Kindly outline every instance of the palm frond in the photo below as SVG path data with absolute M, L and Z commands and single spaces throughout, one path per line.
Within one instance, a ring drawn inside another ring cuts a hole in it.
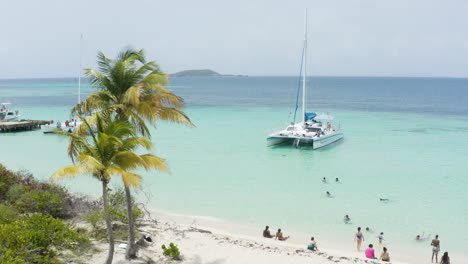
M 92 171 L 88 170 L 88 167 L 81 165 L 70 165 L 62 168 L 58 170 L 54 173 L 52 175 L 50 178 L 51 181 L 55 181 L 60 180 L 64 178 L 70 177 L 74 177 L 81 174 L 92 173 L 90 172 Z

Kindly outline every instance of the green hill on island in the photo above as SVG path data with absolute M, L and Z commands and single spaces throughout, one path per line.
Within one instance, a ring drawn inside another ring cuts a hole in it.
M 186 70 L 175 73 L 170 75 L 170 76 L 175 77 L 246 77 L 242 75 L 224 75 L 209 69 L 196 69 L 194 70 Z

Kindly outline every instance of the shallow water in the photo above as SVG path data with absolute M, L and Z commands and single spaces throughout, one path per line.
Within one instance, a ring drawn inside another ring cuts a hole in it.
M 351 248 L 354 231 L 357 226 L 370 227 L 374 230 L 365 241 L 376 243 L 378 232 L 384 231 L 387 245 L 395 257 L 408 258 L 414 252 L 430 252 L 429 242 L 417 243 L 413 240 L 417 233 L 440 234 L 443 250 L 466 257 L 468 239 L 459 233 L 467 229 L 468 196 L 466 192 L 468 181 L 466 174 L 468 170 L 468 125 L 466 104 L 459 103 L 468 95 L 467 80 L 461 79 L 410 80 L 382 78 L 381 83 L 391 83 L 380 87 L 378 78 L 323 79 L 318 81 L 317 92 L 325 93 L 320 110 L 330 111 L 338 118 L 346 137 L 334 145 L 314 151 L 306 147 L 296 149 L 290 146 L 266 148 L 265 135 L 287 124 L 294 98 L 284 91 L 294 91 L 295 78 L 259 78 L 239 78 L 177 79 L 170 85 L 190 103 L 187 112 L 197 127 L 193 128 L 161 123 L 155 132 L 156 154 L 167 159 L 171 168 L 171 174 L 150 173 L 146 175 L 143 192 L 152 192 L 152 206 L 174 212 L 215 217 L 235 222 L 262 227 L 266 224 L 286 230 L 341 241 L 349 241 Z M 70 162 L 66 155 L 66 140 L 56 135 L 43 135 L 39 130 L 10 134 L 0 134 L 0 143 L 3 150 L 0 161 L 13 169 L 28 169 L 38 177 L 46 179 L 57 169 Z M 69 107 L 77 100 L 73 91 L 73 80 L 0 81 L 0 101 L 8 87 L 6 99 L 18 104 L 24 116 L 39 119 L 67 119 Z M 90 178 L 80 177 L 65 182 L 72 190 L 99 195 L 99 185 Z M 368 95 L 367 107 L 356 101 L 356 93 Z M 445 94 L 437 93 L 437 84 L 448 87 Z M 353 220 L 346 226 L 341 219 L 348 213 Z M 389 198 L 390 202 L 380 202 L 378 198 Z M 326 197 L 325 191 L 331 191 L 333 198 Z M 323 177 L 328 179 L 330 183 L 321 183 Z M 341 183 L 333 182 L 337 176 Z M 444 100 L 454 102 L 449 106 Z

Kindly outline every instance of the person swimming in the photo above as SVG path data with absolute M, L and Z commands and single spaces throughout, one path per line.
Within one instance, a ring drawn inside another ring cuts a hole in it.
M 327 181 L 326 177 L 323 177 L 322 182 L 326 183 Z
M 427 238 L 429 238 L 424 236 L 424 232 L 423 231 L 422 235 L 417 235 L 415 240 L 419 241 L 427 239 Z
M 349 223 L 351 219 L 350 219 L 349 215 L 345 215 L 344 219 L 343 219 L 345 223 Z
M 386 198 L 380 198 L 380 201 L 384 202 L 388 202 L 390 200 Z
M 327 190 L 326 194 L 329 198 L 331 195 L 332 194 L 328 191 Z
M 335 182 L 339 182 L 339 179 L 337 178 L 336 177 Z

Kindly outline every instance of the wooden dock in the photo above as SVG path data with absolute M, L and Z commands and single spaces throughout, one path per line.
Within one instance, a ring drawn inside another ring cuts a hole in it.
M 53 121 L 39 120 L 22 120 L 18 121 L 10 121 L 0 122 L 0 132 L 13 132 L 29 130 L 40 128 L 41 125 L 44 125 L 53 123 Z

